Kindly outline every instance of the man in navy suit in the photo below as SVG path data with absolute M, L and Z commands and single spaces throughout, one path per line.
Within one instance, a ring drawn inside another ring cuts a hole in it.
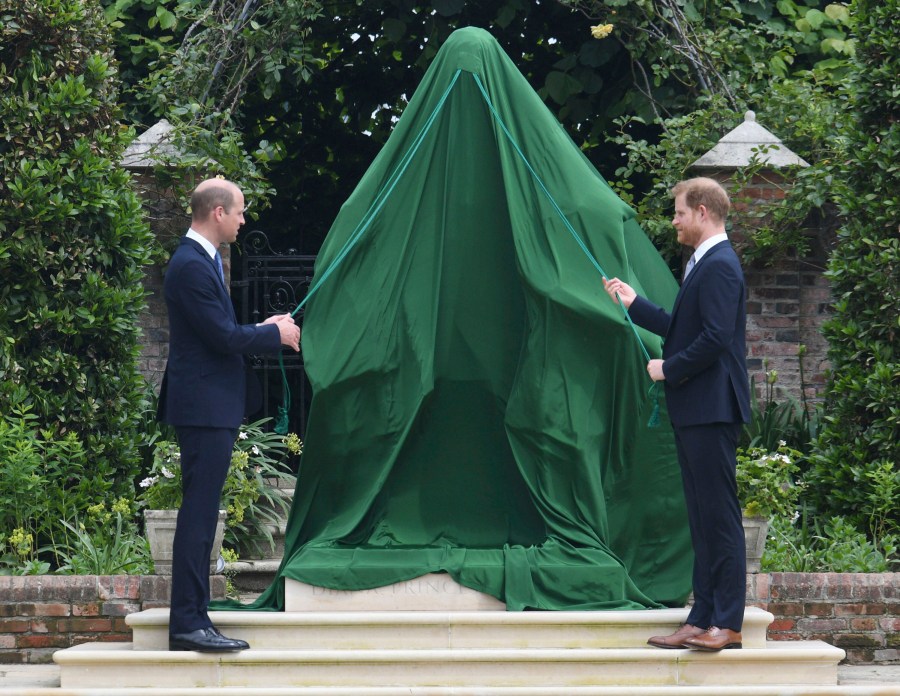
M 636 324 L 664 337 L 663 358 L 651 360 L 646 367 L 653 381 L 663 381 L 681 468 L 694 553 L 693 585 L 694 603 L 685 624 L 670 636 L 656 636 L 647 641 L 658 648 L 689 648 L 708 651 L 742 647 L 741 632 L 746 594 L 746 562 L 744 538 L 735 477 L 737 444 L 742 425 L 750 416 L 749 386 L 745 358 L 745 286 L 740 263 L 725 233 L 725 221 L 730 205 L 728 195 L 718 182 L 705 177 L 682 181 L 673 188 L 675 211 L 673 222 L 680 242 L 694 249 L 671 314 L 645 299 L 618 278 L 603 282 L 612 299 L 623 304 Z
M 191 196 L 192 225 L 173 255 L 165 272 L 164 292 L 169 318 L 170 340 L 169 356 L 160 394 L 160 419 L 175 427 L 181 453 L 183 499 L 177 520 L 173 551 L 169 650 L 195 650 L 209 652 L 244 650 L 249 647 L 246 642 L 225 637 L 212 624 L 206 612 L 210 598 L 209 565 L 221 494 L 239 427 L 245 415 L 246 377 L 243 353 L 276 353 L 283 345 L 299 351 L 300 329 L 289 314 L 274 316 L 257 325 L 238 325 L 225 281 L 218 246 L 234 242 L 244 221 L 244 195 L 236 185 L 223 179 L 211 179 L 200 183 Z

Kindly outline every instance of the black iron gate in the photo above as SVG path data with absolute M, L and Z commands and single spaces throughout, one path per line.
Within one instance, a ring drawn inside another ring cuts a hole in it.
M 240 275 L 231 282 L 232 295 L 241 323 L 257 323 L 274 314 L 293 312 L 308 292 L 314 271 L 315 255 L 299 255 L 292 248 L 283 253 L 272 250 L 267 236 L 259 230 L 243 234 L 238 259 L 233 258 L 232 269 L 238 268 Z M 282 356 L 290 394 L 289 431 L 305 436 L 311 389 L 305 374 L 301 353 L 284 350 Z M 284 398 L 282 370 L 277 355 L 250 355 L 250 363 L 262 387 L 264 407 L 253 418 L 276 417 Z M 302 324 L 303 309 L 294 317 L 298 324 Z

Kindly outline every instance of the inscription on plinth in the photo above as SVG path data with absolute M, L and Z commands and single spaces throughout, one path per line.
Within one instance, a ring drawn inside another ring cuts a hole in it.
M 492 596 L 460 585 L 449 574 L 433 573 L 410 580 L 372 589 L 352 591 L 338 590 L 313 586 L 290 579 L 285 578 L 285 611 L 506 611 L 505 604 Z

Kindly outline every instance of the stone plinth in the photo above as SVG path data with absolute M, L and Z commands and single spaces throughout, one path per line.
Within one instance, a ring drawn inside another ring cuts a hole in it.
M 310 585 L 285 578 L 285 612 L 323 611 L 506 611 L 506 605 L 494 597 L 460 585 L 449 575 L 442 573 L 432 573 L 417 578 L 387 586 L 355 591 L 334 590 Z

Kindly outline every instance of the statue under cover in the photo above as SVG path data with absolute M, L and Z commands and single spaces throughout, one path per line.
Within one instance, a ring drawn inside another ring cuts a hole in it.
M 307 306 L 303 336 L 304 360 L 314 391 L 302 462 L 278 578 L 252 608 L 283 608 L 283 577 L 332 589 L 369 589 L 444 570 L 460 583 L 502 599 L 509 609 L 639 609 L 683 604 L 689 592 L 692 556 L 673 438 L 665 416 L 658 428 L 647 425 L 654 403 L 641 346 L 658 358 L 660 339 L 632 327 L 603 291 L 600 271 L 622 278 L 655 303 L 670 308 L 678 288 L 666 266 L 622 202 L 575 145 L 495 40 L 483 29 L 457 30 L 441 49 L 383 149 L 339 213 L 318 257 L 316 277 L 324 280 Z

